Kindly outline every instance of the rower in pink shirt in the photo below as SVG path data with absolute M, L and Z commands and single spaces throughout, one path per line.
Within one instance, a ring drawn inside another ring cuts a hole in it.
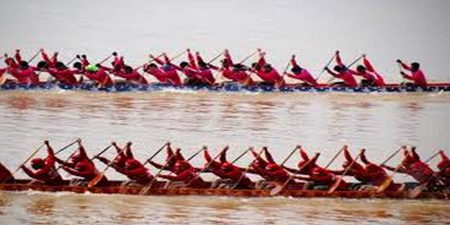
M 309 71 L 299 66 L 296 61 L 295 56 L 296 55 L 292 55 L 291 62 L 292 67 L 291 72 L 294 74 L 289 73 L 285 73 L 287 76 L 292 78 L 297 79 L 301 81 L 310 86 L 317 87 L 320 85 L 316 82 L 316 80 L 309 72 Z
M 366 55 L 363 55 L 363 64 L 365 65 L 361 65 L 357 66 L 357 70 L 356 71 L 352 70 L 350 70 L 354 76 L 362 76 L 364 80 L 361 81 L 361 85 L 364 86 L 372 86 L 383 87 L 385 86 L 385 82 L 383 76 L 378 73 L 367 58 Z
M 337 82 L 332 84 L 332 86 L 334 86 L 339 85 L 337 86 L 343 85 L 349 87 L 355 87 L 359 86 L 351 71 L 343 64 L 341 59 L 340 56 L 339 51 L 336 51 L 335 56 L 336 61 L 337 65 L 333 68 L 335 72 L 331 71 L 327 66 L 325 69 L 329 74 L 339 79 L 343 80 L 343 82 Z
M 283 78 L 271 65 L 267 63 L 264 57 L 266 55 L 259 49 L 258 48 L 259 53 L 259 57 L 260 57 L 257 63 L 252 65 L 252 72 L 256 73 L 261 80 L 266 83 L 272 84 L 278 87 L 281 87 L 285 85 L 285 82 Z
M 411 72 L 411 74 L 407 74 L 402 71 L 401 70 L 401 75 L 405 78 L 414 82 L 412 83 L 414 84 L 421 87 L 427 87 L 428 83 L 427 82 L 426 77 L 422 70 L 420 68 L 420 64 L 416 62 L 411 63 L 411 65 L 409 66 L 398 59 L 397 62 L 398 63 L 402 66 L 402 68 Z

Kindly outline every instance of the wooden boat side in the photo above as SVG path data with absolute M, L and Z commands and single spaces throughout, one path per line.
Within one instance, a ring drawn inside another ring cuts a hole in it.
M 32 184 L 28 184 L 22 181 L 17 183 L 0 184 L 0 190 L 9 191 L 24 191 L 31 190 L 45 192 L 66 192 L 83 193 L 112 194 L 119 194 L 138 195 L 142 187 L 140 186 L 121 186 L 119 182 L 106 187 L 95 187 L 89 188 L 85 186 L 71 186 L 67 185 L 57 186 L 53 186 Z M 270 197 L 270 190 L 255 190 L 235 189 L 215 188 L 217 189 L 197 188 L 177 188 L 169 189 L 163 188 L 163 181 L 161 183 L 150 189 L 146 195 L 165 196 L 184 196 L 188 195 L 207 196 L 219 196 L 242 197 Z M 380 198 L 403 199 L 408 198 L 408 191 L 376 193 L 372 191 L 336 191 L 330 194 L 322 190 L 285 190 L 279 193 L 279 196 L 302 198 L 319 198 L 323 197 L 330 198 L 350 198 L 354 199 L 373 198 Z M 437 192 L 424 192 L 418 197 L 421 199 L 446 199 L 448 198 L 445 193 Z

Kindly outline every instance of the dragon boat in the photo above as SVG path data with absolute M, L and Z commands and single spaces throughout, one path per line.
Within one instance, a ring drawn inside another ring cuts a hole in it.
M 74 186 L 70 185 L 70 181 L 65 181 L 61 186 L 52 186 L 41 184 L 32 184 L 30 179 L 17 179 L 12 182 L 0 183 L 0 190 L 7 191 L 26 191 L 31 190 L 43 192 L 62 192 L 85 193 L 110 194 L 144 195 L 161 196 L 184 196 L 188 195 L 203 196 L 218 196 L 241 197 L 271 197 L 270 189 L 251 189 L 215 188 L 188 188 L 184 187 L 172 188 L 167 188 L 167 182 L 161 181 L 155 182 L 149 190 L 145 193 L 141 193 L 143 186 L 134 184 L 129 186 L 123 185 L 126 181 L 109 181 L 107 184 L 100 187 Z M 380 193 L 368 190 L 355 190 L 335 191 L 330 194 L 327 190 L 305 189 L 299 189 L 295 187 L 286 188 L 276 195 L 279 196 L 301 198 L 316 198 L 320 197 L 333 198 L 349 198 L 353 199 L 376 198 L 403 199 L 408 199 L 409 193 L 417 184 L 413 183 L 408 183 L 407 188 L 401 191 L 387 191 Z M 448 199 L 450 190 L 443 190 L 439 191 L 424 191 L 415 199 Z
M 50 90 L 54 89 L 67 90 L 96 91 L 103 92 L 154 92 L 171 90 L 190 91 L 234 92 L 291 92 L 295 93 L 312 92 L 332 92 L 355 93 L 371 93 L 375 92 L 402 93 L 427 92 L 425 93 L 450 92 L 450 83 L 433 83 L 425 87 L 412 86 L 399 84 L 389 84 L 384 87 L 335 87 L 328 85 L 324 85 L 317 87 L 311 87 L 293 84 L 290 84 L 280 88 L 277 88 L 272 85 L 260 84 L 249 86 L 243 86 L 234 82 L 224 83 L 217 85 L 188 85 L 176 86 L 169 84 L 154 83 L 146 85 L 140 85 L 128 83 L 117 83 L 111 86 L 101 87 L 92 83 L 85 83 L 78 85 L 68 85 L 49 82 L 44 82 L 37 85 L 25 85 L 8 82 L 0 86 L 0 90 Z

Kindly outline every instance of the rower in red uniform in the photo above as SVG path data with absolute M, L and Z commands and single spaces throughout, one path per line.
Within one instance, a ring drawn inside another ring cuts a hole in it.
M 345 161 L 342 166 L 343 166 L 343 170 L 333 171 L 332 172 L 337 175 L 343 175 L 346 170 L 348 170 L 346 174 L 348 176 L 352 176 L 357 180 L 363 183 L 368 183 L 368 177 L 366 176 L 366 172 L 364 167 L 356 161 L 354 160 L 349 151 L 347 145 L 345 145 L 344 148 L 343 152 L 346 160 Z M 365 152 L 365 148 L 361 151 Z
M 88 182 L 96 177 L 101 174 L 96 168 L 92 161 L 88 157 L 84 148 L 81 143 L 81 140 L 78 140 L 78 153 L 74 155 L 70 158 L 69 162 L 66 162 L 58 158 L 55 158 L 57 162 L 61 164 L 63 169 L 72 175 L 81 177 Z M 104 175 L 101 181 L 97 182 L 99 186 L 105 185 L 108 181 Z
M 364 86 L 372 86 L 383 87 L 385 86 L 385 82 L 383 76 L 378 73 L 367 58 L 366 55 L 363 55 L 363 64 L 365 65 L 361 65 L 357 66 L 357 70 L 356 71 L 352 70 L 349 71 L 353 73 L 352 74 L 356 76 L 360 76 L 364 78 L 365 79 L 361 81 L 361 85 Z
M 416 62 L 411 63 L 411 65 L 409 66 L 398 59 L 397 62 L 398 63 L 400 64 L 402 68 L 411 72 L 411 74 L 406 74 L 405 72 L 401 71 L 401 76 L 402 74 L 403 78 L 413 81 L 413 84 L 417 86 L 423 87 L 427 87 L 428 83 L 425 75 L 421 69 L 420 68 L 420 64 Z
M 105 86 L 109 86 L 113 85 L 113 81 L 105 69 L 97 66 L 91 65 L 90 65 L 86 67 L 82 67 L 82 65 L 79 61 L 74 64 L 74 68 L 76 68 L 81 71 L 83 71 L 83 75 L 84 75 L 91 80 L 97 83 L 98 84 Z
M 38 74 L 35 72 L 39 69 L 38 68 L 27 65 L 29 64 L 25 61 L 21 61 L 18 68 L 10 67 L 8 69 L 9 74 L 10 74 L 15 78 L 16 78 L 18 84 L 32 85 L 36 85 L 40 83 L 39 80 Z
M 258 49 L 259 55 L 259 59 L 257 63 L 252 65 L 252 72 L 256 73 L 262 80 L 264 82 L 273 85 L 277 87 L 282 87 L 286 84 L 283 78 L 271 65 L 267 63 L 264 57 L 265 57 L 265 53 Z
M 387 173 L 383 168 L 383 167 L 369 161 L 366 156 L 364 150 L 361 154 L 360 158 L 362 162 L 366 165 L 365 167 L 365 171 L 367 179 L 367 183 L 378 187 L 384 183 L 389 177 Z M 402 188 L 402 185 L 391 182 L 391 183 L 386 189 L 386 190 L 393 191 L 399 190 L 399 188 Z
M 439 170 L 439 177 L 440 179 L 447 187 L 450 186 L 450 161 L 449 159 L 441 149 L 439 152 L 440 157 L 441 155 L 441 160 L 438 164 L 437 166 Z
M 205 82 L 210 85 L 212 85 L 215 83 L 215 79 L 213 75 L 211 70 L 209 69 L 207 64 L 204 61 L 200 55 L 199 52 L 196 52 L 197 70 L 195 70 L 195 72 L 197 75 L 199 77 Z
M 125 64 L 123 56 L 120 56 L 116 53 L 118 52 L 113 52 L 112 54 L 114 57 L 112 64 L 112 65 L 114 69 L 115 70 L 119 71 L 123 69 L 125 65 Z
M 160 164 L 157 163 L 153 161 L 149 161 L 149 163 L 153 166 L 158 169 L 162 169 L 167 170 L 173 172 L 175 172 L 175 165 L 177 161 L 177 160 L 181 159 L 182 161 L 182 157 L 181 153 L 178 154 L 174 153 L 171 147 L 170 143 L 167 144 L 166 155 L 166 161 L 164 165 Z M 179 152 L 182 150 L 178 148 L 177 150 L 176 148 L 176 152 Z
M 19 67 L 19 62 L 21 61 L 16 62 L 13 58 L 9 57 L 8 54 L 4 54 L 5 59 L 4 61 L 5 63 L 9 68 L 16 69 Z
M 62 84 L 73 85 L 78 85 L 79 83 L 75 76 L 75 74 L 80 73 L 82 72 L 79 70 L 72 70 L 68 68 L 61 62 L 57 62 L 55 68 L 40 68 L 45 70 L 52 76 L 60 83 Z M 38 67 L 40 66 L 39 64 Z
M 177 175 L 163 175 L 161 174 L 157 176 L 159 177 L 170 180 L 171 181 L 180 181 L 182 182 L 189 187 L 196 188 L 202 188 L 209 187 L 208 183 L 205 182 L 198 174 L 197 170 L 188 163 L 187 161 L 183 160 L 178 160 L 175 164 L 174 169 L 174 173 Z
M 76 55 L 76 58 L 79 59 L 83 67 L 85 67 L 89 65 L 90 65 L 90 64 L 89 60 L 88 60 L 86 55 L 82 54 L 84 55 L 81 55 L 81 57 L 78 55 Z
M 43 141 L 47 147 L 48 154 L 46 158 L 42 159 L 43 158 L 34 158 L 31 162 L 31 166 L 35 171 L 31 170 L 24 165 L 21 167 L 26 174 L 37 181 L 39 183 L 43 183 L 47 185 L 62 185 L 63 181 L 62 177 L 58 173 L 56 170 L 55 165 L 56 158 L 53 150 L 48 141 Z
M 340 57 L 339 51 L 335 51 L 335 57 L 337 65 L 334 67 L 334 71 L 338 72 L 336 73 L 332 71 L 327 67 L 325 69 L 329 74 L 339 79 L 343 79 L 343 82 L 337 82 L 332 84 L 333 86 L 342 85 L 349 87 L 356 87 L 359 85 L 358 84 L 352 73 L 343 63 Z
M 98 65 L 98 66 L 115 75 L 119 77 L 123 78 L 128 82 L 133 84 L 146 85 L 148 84 L 147 80 L 138 72 L 138 69 L 134 69 L 130 66 L 126 65 L 122 66 L 122 69 L 114 68 L 110 68 L 100 65 Z
M 254 82 L 250 76 L 246 71 L 246 68 L 241 64 L 233 64 L 233 61 L 230 54 L 228 50 L 226 49 L 224 53 L 224 58 L 222 61 L 222 67 L 218 67 L 210 64 L 208 65 L 210 68 L 220 72 L 222 76 L 229 80 L 233 81 L 245 86 L 254 84 Z
M 408 174 L 421 184 L 428 182 L 430 184 L 427 186 L 431 188 L 436 186 L 437 178 L 436 180 L 437 175 L 428 165 L 423 162 L 415 151 L 415 147 L 412 147 L 410 152 L 405 150 L 404 154 L 404 158 L 396 172 Z M 381 165 L 385 168 L 389 170 L 395 171 L 397 169 L 386 165 Z
M 182 84 L 180 77 L 178 74 L 177 70 L 170 61 L 169 56 L 168 58 L 165 52 L 164 55 L 163 53 L 164 61 L 152 55 L 149 56 L 157 63 L 162 66 L 157 70 L 153 71 L 145 71 L 148 73 L 156 77 L 160 82 L 164 83 L 168 83 L 173 85 L 178 86 Z M 152 64 L 149 65 L 151 69 L 157 69 L 158 67 L 154 64 L 150 63 Z
M 120 148 L 115 141 L 110 144 L 115 147 L 117 155 L 112 162 L 111 167 L 113 168 L 120 173 L 121 173 L 121 171 L 125 170 L 126 162 L 126 161 L 130 159 L 134 159 L 131 149 L 132 142 L 128 142 L 124 148 L 126 149 L 124 149 Z M 100 161 L 108 165 L 109 163 L 110 165 L 111 161 L 104 157 L 100 156 L 98 157 L 97 157 Z
M 250 189 L 254 187 L 254 183 L 246 176 L 240 168 L 227 161 L 226 157 L 226 153 L 228 149 L 227 145 L 221 152 L 219 161 L 213 161 L 206 148 L 203 154 L 207 162 L 205 166 L 206 171 L 210 171 L 215 175 L 222 179 L 226 179 L 227 183 L 232 184 L 239 188 Z
M 48 68 L 56 68 L 56 63 L 58 62 L 57 55 L 58 57 L 58 52 L 54 52 L 54 53 L 51 58 L 45 53 L 44 49 L 40 49 L 41 55 L 44 61 L 48 64 Z
M 198 75 L 198 67 L 195 61 L 195 59 L 189 49 L 187 49 L 188 59 L 189 63 L 185 61 L 181 62 L 179 66 L 172 64 L 171 65 L 177 69 L 177 70 L 182 72 L 186 77 L 185 81 L 184 79 L 184 84 L 187 85 L 208 85 L 208 83 L 203 80 L 203 78 Z
M 309 72 L 309 71 L 299 66 L 296 61 L 295 56 L 296 55 L 292 55 L 291 62 L 292 67 L 291 72 L 294 74 L 286 73 L 287 76 L 301 81 L 308 86 L 317 87 L 320 85 L 316 82 L 316 80 Z

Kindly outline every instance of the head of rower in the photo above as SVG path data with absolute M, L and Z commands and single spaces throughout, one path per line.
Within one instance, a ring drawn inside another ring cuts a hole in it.
M 362 65 L 358 65 L 357 68 L 357 72 L 362 73 L 362 74 L 366 73 L 366 68 Z
M 417 72 L 420 68 L 420 64 L 418 62 L 415 62 L 411 63 L 411 71 L 413 72 Z
M 28 62 L 24 61 L 20 61 L 19 64 L 21 70 L 25 70 L 29 68 L 29 66 Z
M 182 62 L 178 65 L 183 69 L 184 69 L 190 65 L 185 61 Z
M 251 64 L 251 66 L 254 70 L 259 71 L 261 70 L 261 66 L 256 62 L 255 62 Z
M 208 69 L 208 65 L 204 62 L 203 61 L 199 61 L 198 63 L 199 69 L 204 70 Z
M 347 70 L 346 66 L 342 65 L 337 65 L 333 68 L 334 70 L 335 71 L 339 73 L 345 72 Z
M 301 67 L 296 65 L 297 66 L 293 66 L 291 69 L 291 72 L 295 74 L 299 74 L 303 71 L 303 67 L 302 69 Z
M 127 74 L 129 74 L 133 72 L 133 68 L 130 66 L 126 65 L 124 68 L 124 72 Z
M 265 64 L 263 67 L 263 71 L 267 73 L 272 71 L 273 69 L 271 65 L 272 64 Z
M 38 170 L 43 168 L 45 164 L 45 163 L 44 159 L 40 158 L 36 158 L 31 161 L 31 166 L 34 170 Z
M 67 69 L 67 68 L 64 63 L 63 63 L 59 61 L 55 64 L 57 65 L 55 66 L 57 70 L 61 70 L 59 71 L 63 70 Z

